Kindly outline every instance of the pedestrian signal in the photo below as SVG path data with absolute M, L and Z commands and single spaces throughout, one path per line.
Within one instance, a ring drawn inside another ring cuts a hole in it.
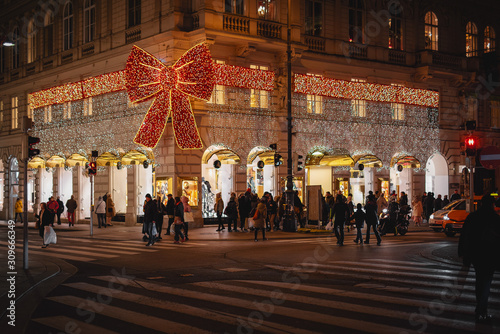
M 468 136 L 465 140 L 465 145 L 466 155 L 469 156 L 475 156 L 478 148 L 478 141 L 476 137 L 472 136 Z

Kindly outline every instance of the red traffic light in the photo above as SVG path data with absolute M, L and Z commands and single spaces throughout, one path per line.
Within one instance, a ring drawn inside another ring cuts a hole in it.
M 96 174 L 97 170 L 96 162 L 94 161 L 95 162 L 90 162 L 89 165 L 89 174 L 94 175 Z
M 39 149 L 35 149 L 33 146 L 39 143 L 40 143 L 40 138 L 36 137 L 28 136 L 28 158 L 31 158 L 36 156 L 40 154 L 40 150 Z
M 476 155 L 477 150 L 479 145 L 478 144 L 478 140 L 476 137 L 472 136 L 469 136 L 465 138 L 465 143 L 466 155 L 468 156 L 472 156 Z

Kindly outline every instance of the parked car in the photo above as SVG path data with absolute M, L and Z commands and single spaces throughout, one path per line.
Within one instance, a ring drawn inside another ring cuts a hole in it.
M 451 203 L 430 215 L 429 225 L 434 231 L 439 232 L 443 230 L 447 237 L 452 237 L 461 232 L 465 220 L 469 214 L 466 210 L 466 199 L 461 199 Z M 479 196 L 475 196 L 474 201 L 474 210 L 477 210 L 481 197 Z M 498 214 L 500 214 L 500 207 L 496 207 L 495 209 Z

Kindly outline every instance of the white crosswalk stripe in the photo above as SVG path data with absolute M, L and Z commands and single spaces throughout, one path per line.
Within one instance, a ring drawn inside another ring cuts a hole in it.
M 450 265 L 414 262 L 365 260 L 355 263 L 344 261 L 333 261 L 319 265 L 300 263 L 293 266 L 268 266 L 291 275 L 281 281 L 249 280 L 202 281 L 177 285 L 163 284 L 149 280 L 110 276 L 90 276 L 86 282 L 65 283 L 62 293 L 46 298 L 47 302 L 62 304 L 73 310 L 89 310 L 99 308 L 96 323 L 86 323 L 99 332 L 116 331 L 115 326 L 128 327 L 131 334 L 149 330 L 168 333 L 201 333 L 205 331 L 220 333 L 318 333 L 333 332 L 401 333 L 418 332 L 420 323 L 416 320 L 425 318 L 428 323 L 425 332 L 455 332 L 466 333 L 483 332 L 473 321 L 475 301 L 473 275 Z M 353 284 L 345 287 L 314 284 L 310 281 L 289 279 L 296 273 L 309 274 L 314 272 L 331 277 L 349 277 L 354 280 Z M 78 321 L 83 321 L 75 311 L 52 316 L 34 317 L 32 328 L 60 328 L 62 319 L 74 318 Z M 495 283 L 490 300 L 490 311 L 495 316 L 500 316 L 500 296 L 499 285 Z M 92 305 L 88 300 L 99 300 L 99 295 L 110 296 L 101 305 Z M 448 295 L 454 288 L 457 294 Z
M 101 239 L 93 239 L 69 237 L 59 238 L 57 244 L 41 249 L 42 242 L 41 238 L 32 238 L 28 240 L 29 249 L 29 253 L 35 255 L 42 255 L 75 261 L 88 262 L 103 259 L 109 259 L 124 256 L 136 255 L 142 253 L 152 253 L 176 249 L 180 247 L 189 248 L 206 245 L 203 243 L 190 241 L 180 244 L 173 244 L 173 240 L 165 239 L 155 243 L 152 247 L 146 247 L 144 242 L 139 240 L 121 241 L 112 241 Z M 22 240 L 18 239 L 16 243 L 18 251 L 22 253 Z M 0 246 L 8 246 L 7 241 L 0 241 Z

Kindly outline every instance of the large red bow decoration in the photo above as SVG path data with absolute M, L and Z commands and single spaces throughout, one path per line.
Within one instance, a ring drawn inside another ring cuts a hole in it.
M 177 144 L 182 149 L 199 149 L 203 147 L 189 99 L 190 96 L 206 100 L 210 98 L 215 82 L 213 63 L 208 47 L 204 44 L 199 44 L 188 50 L 173 66 L 168 67 L 149 53 L 135 46 L 127 60 L 125 75 L 125 85 L 131 102 L 142 102 L 150 99 L 154 100 L 144 118 L 139 130 L 134 139 L 135 143 L 151 148 L 156 146 L 164 130 L 168 118 L 172 116 L 173 129 Z

